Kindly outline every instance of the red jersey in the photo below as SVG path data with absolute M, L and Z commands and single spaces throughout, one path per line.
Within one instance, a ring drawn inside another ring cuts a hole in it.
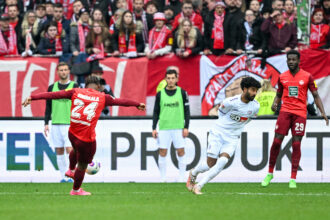
M 95 129 L 96 125 L 101 113 L 105 106 L 115 105 L 126 106 L 139 106 L 140 103 L 133 101 L 125 99 L 117 99 L 111 96 L 97 91 L 89 88 L 81 89 L 77 88 L 70 90 L 63 90 L 56 92 L 51 92 L 41 93 L 36 95 L 32 95 L 31 98 L 32 100 L 45 99 L 62 99 L 64 98 L 72 100 L 71 111 L 71 119 L 69 131 L 76 137 L 81 140 L 85 142 L 91 142 L 95 141 L 96 134 L 95 133 Z
M 307 117 L 307 94 L 308 88 L 311 92 L 317 90 L 316 84 L 311 74 L 301 69 L 294 77 L 289 70 L 281 74 L 278 83 L 278 93 L 282 93 L 282 103 L 280 111 L 292 113 L 305 118 Z

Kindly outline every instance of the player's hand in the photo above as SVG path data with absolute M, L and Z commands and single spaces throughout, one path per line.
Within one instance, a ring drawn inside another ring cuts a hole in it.
M 24 102 L 22 104 L 24 107 L 29 106 L 27 105 L 31 104 L 32 99 L 30 98 L 32 97 L 27 97 L 29 98 L 26 98 Z
M 45 125 L 44 129 L 44 133 L 47 138 L 48 136 L 49 130 L 49 126 L 47 125 Z
M 157 130 L 153 130 L 152 133 L 153 138 L 157 139 L 156 138 L 158 137 L 158 133 Z
M 325 120 L 326 122 L 326 126 L 329 126 L 329 120 L 327 116 L 323 113 L 322 116 Z
M 277 112 L 276 111 L 278 107 L 279 106 L 275 103 L 273 103 L 271 107 L 271 109 L 273 112 Z
M 184 128 L 183 131 L 183 137 L 188 137 L 189 133 L 188 129 L 186 128 Z
M 140 110 L 143 111 L 145 111 L 145 107 L 146 107 L 144 103 L 140 103 L 140 105 L 136 107 Z

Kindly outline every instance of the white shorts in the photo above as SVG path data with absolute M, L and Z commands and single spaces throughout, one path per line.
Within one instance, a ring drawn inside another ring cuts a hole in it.
M 158 135 L 158 144 L 160 149 L 169 149 L 171 145 L 171 144 L 173 140 L 174 147 L 177 149 L 184 148 L 185 146 L 185 140 L 183 136 L 183 129 L 174 129 L 170 130 L 159 130 Z
M 54 148 L 65 147 L 70 147 L 72 146 L 68 136 L 69 126 L 70 125 L 51 125 L 50 132 L 50 146 Z
M 212 158 L 217 159 L 221 153 L 227 153 L 231 158 L 234 153 L 236 149 L 240 136 L 232 136 L 226 135 L 220 132 L 218 132 L 211 130 L 208 137 L 208 141 L 207 156 Z

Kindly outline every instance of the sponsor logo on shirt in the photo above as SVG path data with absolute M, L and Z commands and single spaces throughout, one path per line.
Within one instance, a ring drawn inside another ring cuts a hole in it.
M 289 97 L 298 97 L 298 86 L 290 86 L 288 87 Z
M 233 120 L 239 122 L 243 122 L 248 120 L 248 118 L 246 117 L 242 117 L 238 115 L 232 114 L 231 113 L 230 118 Z
M 173 103 L 164 103 L 164 107 L 170 107 L 170 108 L 174 107 L 178 107 L 179 106 L 179 102 L 177 101 Z

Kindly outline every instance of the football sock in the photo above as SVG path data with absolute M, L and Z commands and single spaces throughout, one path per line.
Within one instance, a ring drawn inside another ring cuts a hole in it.
M 61 175 L 61 178 L 64 179 L 65 177 L 65 173 L 67 168 L 65 160 L 65 155 L 56 155 L 57 160 L 57 164 Z
M 210 169 L 203 178 L 197 185 L 199 185 L 201 188 L 207 183 L 220 173 L 228 162 L 230 160 L 226 157 L 223 157 L 223 156 L 219 158 L 214 166 L 211 168 Z
M 166 180 L 166 156 L 164 157 L 159 155 L 158 162 L 160 172 L 161 178 L 161 180 L 164 181 Z
M 85 170 L 81 170 L 77 167 L 74 174 L 74 179 L 73 190 L 79 190 L 80 186 L 81 187 L 85 174 Z
M 181 156 L 181 157 L 179 156 L 177 157 L 178 159 L 179 175 L 181 179 L 183 179 L 185 175 L 186 169 L 185 155 Z
M 70 161 L 69 157 L 70 153 L 67 153 L 65 150 L 65 158 L 66 168 L 67 170 L 70 165 Z
M 206 162 L 205 161 L 201 161 L 203 162 L 199 163 L 197 167 L 192 170 L 192 175 L 195 176 L 196 176 L 200 173 L 202 173 L 209 170 L 210 169 Z
M 291 173 L 291 179 L 296 179 L 297 171 L 299 166 L 299 162 L 301 157 L 301 142 L 299 141 L 293 141 L 292 146 L 293 149 L 291 159 L 292 166 Z
M 276 160 L 280 151 L 282 140 L 275 138 L 274 139 L 273 144 L 272 144 L 270 152 L 269 163 L 269 173 L 273 173 L 274 168 L 276 163 Z
M 74 170 L 76 168 L 77 160 L 77 156 L 75 151 L 73 150 L 72 150 L 69 155 L 69 161 L 70 159 L 69 168 L 70 170 Z

